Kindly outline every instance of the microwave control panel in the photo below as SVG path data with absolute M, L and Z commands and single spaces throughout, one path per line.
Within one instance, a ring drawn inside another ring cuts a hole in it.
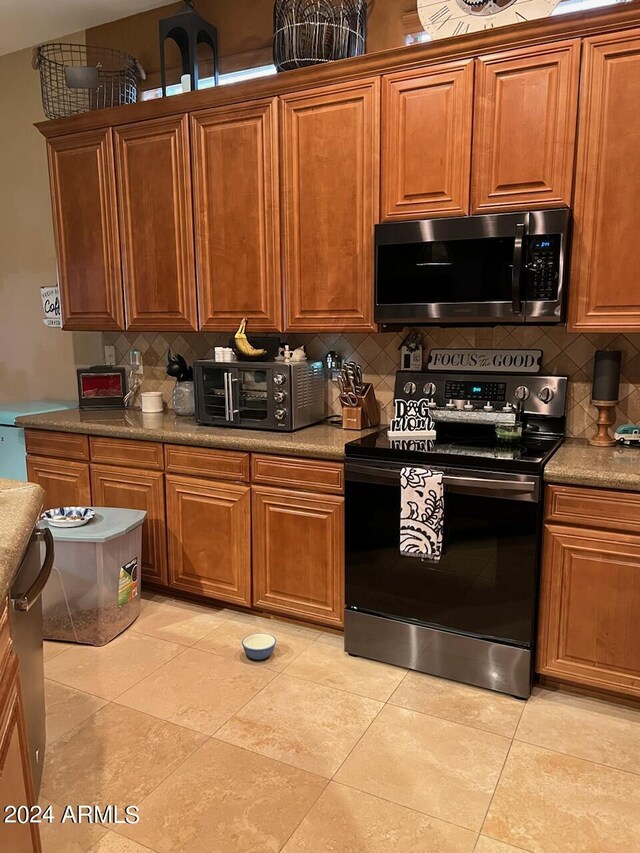
M 558 293 L 559 270 L 560 260 L 560 235 L 538 235 L 528 237 L 527 258 L 526 268 L 528 272 L 529 285 L 528 290 L 528 298 L 535 300 L 556 300 Z

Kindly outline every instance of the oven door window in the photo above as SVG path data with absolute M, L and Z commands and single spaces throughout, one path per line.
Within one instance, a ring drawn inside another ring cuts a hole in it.
M 445 493 L 445 542 L 443 556 L 437 565 L 399 554 L 400 487 L 396 484 L 373 484 L 347 481 L 346 506 L 347 557 L 346 582 L 346 605 L 368 613 L 396 618 L 488 639 L 492 638 L 527 645 L 531 644 L 538 558 L 537 547 L 539 504 L 459 493 L 447 489 Z
M 241 421 L 263 421 L 269 418 L 269 373 L 262 369 L 239 369 L 238 393 L 239 397 L 239 416 Z
M 514 248 L 514 237 L 504 237 L 403 244 L 381 244 L 377 250 L 377 302 L 381 305 L 411 305 L 435 303 L 486 303 L 511 301 Z
M 207 417 L 212 418 L 226 420 L 227 408 L 225 394 L 225 374 L 230 371 L 221 367 L 210 368 L 203 368 L 202 379 L 203 407 L 204 413 Z

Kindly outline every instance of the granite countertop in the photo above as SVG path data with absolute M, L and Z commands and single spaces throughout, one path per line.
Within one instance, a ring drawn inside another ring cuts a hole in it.
M 83 411 L 75 409 L 19 417 L 15 422 L 21 426 L 49 430 L 190 445 L 242 451 L 338 460 L 344 460 L 344 444 L 376 430 L 380 427 L 359 431 L 344 430 L 326 423 L 315 425 L 290 433 L 283 433 L 237 428 L 199 426 L 192 417 L 178 417 L 171 411 L 159 414 L 144 414 L 138 410 L 119 410 Z
M 567 439 L 545 467 L 545 480 L 550 483 L 587 486 L 640 492 L 640 448 L 619 447 L 603 448 L 590 446 L 585 439 Z
M 20 564 L 32 532 L 43 506 L 44 491 L 41 487 L 33 484 L 4 479 L 0 479 L 0 609 L 13 581 Z

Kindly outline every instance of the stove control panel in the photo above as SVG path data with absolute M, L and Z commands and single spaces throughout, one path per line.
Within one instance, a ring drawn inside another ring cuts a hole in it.
M 427 399 L 429 407 L 435 414 L 438 410 L 459 412 L 462 418 L 467 414 L 477 417 L 477 413 L 514 413 L 518 408 L 529 414 L 559 418 L 565 415 L 567 384 L 567 378 L 559 376 L 530 375 L 430 373 L 426 372 L 401 371 L 396 374 L 395 395 L 397 399 L 412 400 Z
M 457 380 L 449 380 L 445 382 L 444 396 L 448 399 L 462 399 L 472 401 L 496 401 L 500 402 L 505 400 L 507 384 L 503 381 L 468 381 L 455 379 Z M 431 387 L 435 383 L 429 383 Z

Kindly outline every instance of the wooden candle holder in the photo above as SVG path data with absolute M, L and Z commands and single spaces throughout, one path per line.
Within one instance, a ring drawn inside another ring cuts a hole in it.
M 590 403 L 598 409 L 597 430 L 596 434 L 588 440 L 589 445 L 603 447 L 608 447 L 616 445 L 615 439 L 610 435 L 609 430 L 613 425 L 615 421 L 615 409 L 619 401 L 600 401 L 592 400 Z

